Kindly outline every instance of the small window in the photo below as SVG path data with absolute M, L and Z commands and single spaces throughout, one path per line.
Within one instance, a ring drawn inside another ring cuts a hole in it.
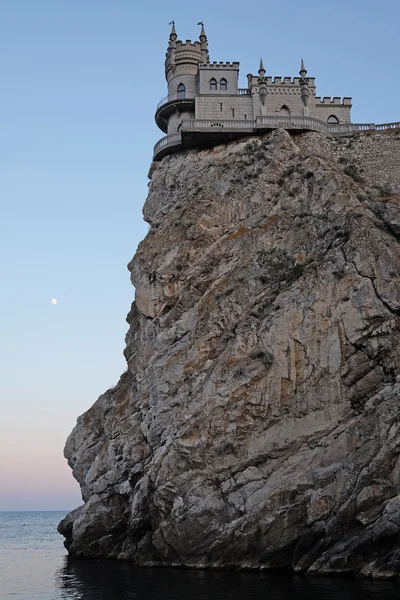
M 217 90 L 217 83 L 216 79 L 212 78 L 210 81 L 210 90 Z
M 328 117 L 327 122 L 329 124 L 338 124 L 339 122 L 338 118 L 336 116 L 332 115 Z
M 178 99 L 184 99 L 185 95 L 185 87 L 183 83 L 180 83 L 177 89 Z
M 227 91 L 227 80 L 224 78 L 222 78 L 220 82 L 220 90 L 223 91 Z
M 280 115 L 285 116 L 290 116 L 290 112 L 289 108 L 285 105 L 283 105 L 280 109 Z

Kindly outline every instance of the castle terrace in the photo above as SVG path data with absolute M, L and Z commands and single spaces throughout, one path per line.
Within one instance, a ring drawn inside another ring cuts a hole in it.
M 312 131 L 332 136 L 348 135 L 361 132 L 399 128 L 399 123 L 379 124 L 355 124 L 351 122 L 352 99 L 348 97 L 321 97 L 316 95 L 315 77 L 307 77 L 307 71 L 302 59 L 298 77 L 268 77 L 261 59 L 257 75 L 247 74 L 248 88 L 238 88 L 239 62 L 211 62 L 209 57 L 208 42 L 203 23 L 199 39 L 195 42 L 178 40 L 174 22 L 173 21 L 165 63 L 165 75 L 168 86 L 168 95 L 159 102 L 155 114 L 155 120 L 159 128 L 167 135 L 159 140 L 154 147 L 153 160 L 160 160 L 168 154 L 198 147 L 209 147 L 243 137 L 262 134 L 277 128 L 283 128 L 292 133 Z

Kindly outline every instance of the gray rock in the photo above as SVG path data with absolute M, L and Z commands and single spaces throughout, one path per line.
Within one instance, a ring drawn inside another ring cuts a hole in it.
M 347 177 L 338 156 L 341 143 L 313 133 L 296 136 L 277 130 L 263 137 L 166 158 L 152 167 L 152 181 L 143 214 L 152 227 L 129 266 L 136 295 L 130 312 L 125 354 L 128 367 L 116 387 L 104 393 L 77 423 L 66 444 L 65 455 L 81 488 L 85 504 L 59 523 L 70 555 L 127 558 L 141 565 L 182 565 L 194 567 L 247 567 L 265 569 L 285 567 L 308 573 L 354 573 L 379 577 L 397 577 L 400 569 L 399 403 L 400 293 L 400 256 L 394 212 L 370 210 L 381 200 L 366 172 L 362 183 Z

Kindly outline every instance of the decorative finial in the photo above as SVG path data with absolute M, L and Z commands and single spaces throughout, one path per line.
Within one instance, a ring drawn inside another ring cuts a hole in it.
M 260 76 L 260 77 L 264 77 L 266 72 L 265 68 L 264 67 L 262 57 L 260 60 L 260 64 L 258 72 Z
M 197 22 L 199 23 L 197 24 L 202 26 L 200 36 L 200 40 L 202 36 L 206 37 L 205 29 L 204 26 L 204 22 L 200 21 L 202 22 Z
M 305 60 L 301 59 L 301 68 L 299 73 L 302 77 L 304 72 L 304 76 L 305 75 L 307 74 L 307 70 L 305 68 L 304 61 Z
M 169 25 L 173 25 L 172 26 L 170 34 L 170 39 L 171 37 L 172 36 L 177 36 L 176 30 L 175 27 L 175 22 L 173 19 L 169 24 Z

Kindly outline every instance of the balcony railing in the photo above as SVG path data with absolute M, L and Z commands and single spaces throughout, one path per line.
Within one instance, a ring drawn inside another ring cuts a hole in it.
M 182 145 L 182 133 L 208 133 L 216 132 L 227 133 L 233 132 L 244 133 L 259 133 L 263 130 L 281 128 L 289 130 L 293 130 L 314 131 L 334 136 L 339 135 L 343 135 L 365 131 L 380 131 L 392 129 L 400 129 L 400 122 L 389 123 L 385 124 L 356 124 L 352 123 L 336 124 L 329 124 L 311 117 L 269 116 L 257 117 L 255 121 L 234 119 L 226 120 L 187 120 L 183 121 L 181 131 L 166 136 L 157 142 L 154 148 L 154 160 L 157 156 L 167 154 L 164 149 L 174 147 L 177 151 Z
M 282 128 L 290 130 L 307 130 L 316 131 L 322 133 L 328 133 L 328 129 L 327 124 L 320 120 L 312 117 L 278 116 L 262 116 L 256 118 L 255 125 L 255 129 L 271 129 Z
M 186 120 L 182 121 L 182 130 L 184 131 L 201 130 L 199 131 L 208 130 L 219 130 L 223 129 L 226 131 L 243 131 L 252 132 L 254 129 L 254 121 L 250 120 L 242 120 L 238 119 L 224 120 L 215 119 L 203 120 L 197 119 L 195 120 Z
M 400 122 L 393 122 L 395 123 L 380 124 L 376 124 L 372 123 L 368 124 L 357 124 L 353 123 L 337 124 L 328 125 L 328 131 L 331 135 L 335 135 L 346 134 L 363 131 L 379 131 L 391 129 L 396 129 L 400 128 Z
M 250 95 L 251 97 L 251 90 L 247 88 L 239 88 L 238 90 L 238 94 L 241 95 Z
M 182 140 L 181 133 L 177 132 L 166 136 L 161 139 L 155 144 L 153 154 L 154 158 L 157 154 L 159 154 L 162 149 L 172 146 L 177 146 L 181 145 Z
M 172 94 L 164 98 L 158 103 L 157 107 L 157 111 L 163 106 L 170 103 L 171 102 L 178 101 L 193 100 L 195 99 L 197 94 L 195 93 L 188 92 L 184 91 L 186 92 L 180 92 Z
M 326 123 L 317 119 L 309 117 L 271 116 L 265 116 L 261 117 L 257 117 L 255 121 L 251 120 L 230 119 L 226 120 L 211 119 L 207 120 L 183 120 L 182 125 L 182 131 L 203 131 L 207 130 L 211 132 L 212 130 L 237 131 L 247 132 L 251 133 L 261 129 L 274 129 L 281 128 L 291 130 L 310 130 L 322 133 L 328 133 L 328 127 Z

